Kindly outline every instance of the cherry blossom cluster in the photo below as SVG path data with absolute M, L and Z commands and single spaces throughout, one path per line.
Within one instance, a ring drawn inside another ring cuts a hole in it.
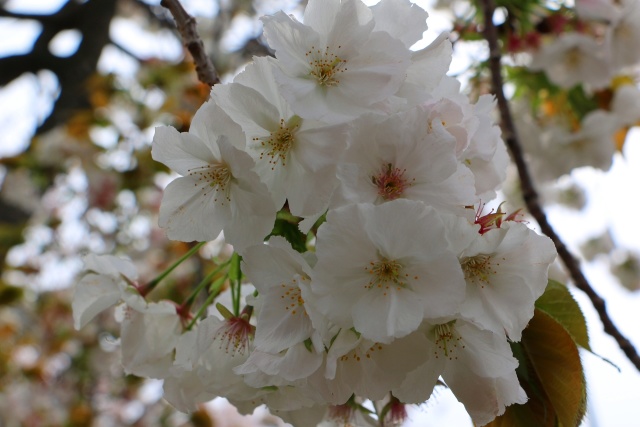
M 634 69 L 640 61 L 640 51 L 637 47 L 637 41 L 640 37 L 640 4 L 635 0 L 575 0 L 576 24 L 559 13 L 554 18 L 550 36 L 542 39 L 543 44 L 532 56 L 530 66 L 532 70 L 543 71 L 550 82 L 560 88 L 568 90 L 580 85 L 589 93 L 611 90 L 609 105 L 597 107 L 580 117 L 555 111 L 540 120 L 528 120 L 526 115 L 519 115 L 519 132 L 530 156 L 532 171 L 539 182 L 549 182 L 581 166 L 590 166 L 607 171 L 611 166 L 616 147 L 617 132 L 634 125 L 640 120 L 640 91 L 634 83 Z
M 120 302 L 122 361 L 127 373 L 164 380 L 165 399 L 184 412 L 219 395 L 225 397 L 245 413 L 263 404 L 295 426 L 360 424 L 360 404 L 366 400 L 385 403 L 384 417 L 394 424 L 404 417 L 403 405 L 426 402 L 440 381 L 450 388 L 479 426 L 490 422 L 510 405 L 528 400 L 514 371 L 518 365 L 508 341 L 519 341 L 534 311 L 534 302 L 546 288 L 548 267 L 556 256 L 552 242 L 500 210 L 482 215 L 480 202 L 492 199 L 505 178 L 509 157 L 492 118 L 493 100 L 488 94 L 471 104 L 455 79 L 446 75 L 451 58 L 451 44 L 445 34 L 420 51 L 409 49 L 425 32 L 427 13 L 407 0 L 383 0 L 371 8 L 356 0 L 310 0 L 302 22 L 281 12 L 263 19 L 265 36 L 276 58 L 256 58 L 231 83 L 214 86 L 210 100 L 199 109 L 188 132 L 182 134 L 170 127 L 157 127 L 151 155 L 181 176 L 166 186 L 158 220 L 171 239 L 183 241 L 212 241 L 221 233 L 242 258 L 241 268 L 250 291 L 239 311 L 217 303 L 219 316 L 211 315 L 184 328 L 182 307 L 167 301 L 146 302 L 132 263 L 112 256 L 88 256 L 85 275 L 77 287 L 74 302 L 75 326 L 82 327 L 105 308 Z M 299 219 L 299 230 L 309 236 L 305 252 L 296 251 L 285 238 L 270 235 L 279 212 Z

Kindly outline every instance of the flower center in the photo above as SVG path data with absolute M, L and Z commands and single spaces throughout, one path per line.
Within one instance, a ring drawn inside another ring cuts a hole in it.
M 249 348 L 250 342 L 253 338 L 256 327 L 250 324 L 247 316 L 233 317 L 224 321 L 224 323 L 216 333 L 214 337 L 214 341 L 219 341 L 220 345 L 220 349 L 224 348 L 227 354 L 228 353 L 244 355 Z
M 458 359 L 456 353 L 459 348 L 464 350 L 465 346 L 462 342 L 462 338 L 456 334 L 454 329 L 452 327 L 456 320 L 445 324 L 436 325 L 434 329 L 435 337 L 435 343 L 438 349 L 434 352 L 436 360 L 442 355 L 450 360 Z
M 213 165 L 211 164 L 194 168 L 188 170 L 188 176 L 195 178 L 195 187 L 201 186 L 203 190 L 203 196 L 207 196 L 212 190 L 214 193 L 214 201 L 217 202 L 220 194 L 223 195 L 222 205 L 225 201 L 231 201 L 229 196 L 230 192 L 229 184 L 233 176 L 230 170 L 226 164 L 221 163 Z
M 328 407 L 328 418 L 333 421 L 340 425 L 348 426 L 352 426 L 351 421 L 355 420 L 355 409 L 348 402 L 342 405 L 332 406 Z
M 404 176 L 406 169 L 393 168 L 393 164 L 389 163 L 382 167 L 380 173 L 376 176 L 371 177 L 372 182 L 377 188 L 378 195 L 386 201 L 394 200 L 402 196 L 407 188 L 411 186 L 416 179 L 412 179 L 411 181 L 407 180 Z
M 372 359 L 372 354 L 383 349 L 382 345 L 375 343 L 367 349 L 363 349 L 360 345 L 352 350 L 348 353 L 340 357 L 339 360 L 343 362 L 355 362 L 359 363 L 363 357 L 366 359 Z
M 465 258 L 460 262 L 467 281 L 479 285 L 483 288 L 490 283 L 490 279 L 491 275 L 495 274 L 494 266 L 491 262 L 491 255 L 480 254 L 475 256 Z
M 267 157 L 272 170 L 274 170 L 279 161 L 285 167 L 289 153 L 295 142 L 295 134 L 301 123 L 302 119 L 298 116 L 294 116 L 287 122 L 283 119 L 280 120 L 278 129 L 272 131 L 268 137 L 254 137 L 253 140 L 260 143 L 259 149 L 261 150 L 259 158 L 261 160 Z
M 370 262 L 368 267 L 365 268 L 368 273 L 372 276 L 365 288 L 367 289 L 371 289 L 375 288 L 384 290 L 383 295 L 387 295 L 387 291 L 393 286 L 398 290 L 409 287 L 405 280 L 410 276 L 406 273 L 402 273 L 403 265 L 397 261 L 383 258 L 381 260 L 374 262 Z M 417 275 L 414 279 L 418 279 Z
M 579 48 L 575 47 L 568 50 L 565 55 L 565 62 L 567 66 L 570 70 L 577 70 L 583 62 L 582 57 L 583 56 Z
M 301 291 L 298 284 L 298 280 L 305 281 L 306 277 L 297 275 L 290 284 L 284 283 L 281 284 L 281 294 L 280 298 L 285 301 L 285 310 L 289 312 L 292 316 L 301 312 L 306 313 L 304 305 L 304 299 L 302 298 Z
M 315 78 L 320 86 L 337 86 L 340 82 L 337 76 L 348 69 L 344 66 L 348 61 L 330 52 L 328 45 L 324 51 L 313 46 L 305 55 L 309 61 L 311 68 L 310 75 Z M 338 49 L 342 48 L 338 45 Z

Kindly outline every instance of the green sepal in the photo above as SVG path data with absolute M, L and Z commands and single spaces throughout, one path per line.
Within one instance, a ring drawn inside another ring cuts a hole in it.
M 308 338 L 303 342 L 305 347 L 309 352 L 313 352 L 313 344 L 311 338 Z
M 224 319 L 228 320 L 234 317 L 233 313 L 223 305 L 220 303 L 216 303 L 216 307 L 219 312 L 223 317 Z

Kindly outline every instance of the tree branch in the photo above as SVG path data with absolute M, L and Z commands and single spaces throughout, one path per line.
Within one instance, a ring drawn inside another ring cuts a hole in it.
M 172 30 L 176 28 L 175 21 L 166 14 L 166 10 L 162 6 L 150 4 L 142 0 L 132 0 L 133 4 L 142 10 L 149 19 L 154 22 L 160 25 L 160 27 Z
M 527 167 L 508 103 L 504 95 L 501 62 L 501 52 L 498 42 L 497 30 L 492 21 L 495 9 L 494 0 L 482 0 L 485 30 L 484 34 L 490 48 L 489 65 L 491 70 L 493 91 L 497 99 L 501 117 L 504 138 L 517 167 L 524 201 L 530 213 L 536 220 L 545 234 L 552 239 L 559 255 L 568 270 L 575 285 L 588 296 L 591 302 L 598 313 L 603 324 L 605 332 L 614 338 L 627 357 L 640 372 L 640 357 L 632 343 L 621 334 L 607 313 L 605 301 L 596 293 L 587 280 L 580 268 L 578 260 L 572 255 L 550 224 L 541 206 L 538 195 Z
M 189 15 L 178 0 L 162 0 L 160 4 L 170 11 L 175 20 L 184 44 L 192 55 L 196 68 L 196 72 L 200 81 L 211 86 L 220 82 L 218 75 L 210 59 L 205 52 L 204 45 L 197 32 L 195 18 Z
M 35 20 L 44 25 L 51 23 L 55 23 L 58 24 L 67 20 L 71 16 L 78 12 L 82 8 L 82 4 L 80 2 L 67 0 L 58 10 L 48 15 L 40 14 L 36 13 L 32 14 L 28 13 L 22 13 L 12 12 L 5 9 L 3 3 L 0 8 L 0 17 Z

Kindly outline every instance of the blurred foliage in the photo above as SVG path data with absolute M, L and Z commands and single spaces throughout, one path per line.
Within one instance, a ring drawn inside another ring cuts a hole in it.
M 164 166 L 151 160 L 150 149 L 154 126 L 171 125 L 185 132 L 196 110 L 208 98 L 210 87 L 198 82 L 188 52 L 174 58 L 153 57 L 139 50 L 134 39 L 127 45 L 113 31 L 115 21 L 139 28 L 141 36 L 151 40 L 170 37 L 175 44 L 182 44 L 166 9 L 140 0 L 97 1 L 79 2 L 71 0 L 49 14 L 16 12 L 0 5 L 0 17 L 38 21 L 42 28 L 30 52 L 0 58 L 0 87 L 27 73 L 37 74 L 41 69 L 50 69 L 57 78 L 59 95 L 48 99 L 53 111 L 39 122 L 30 143 L 24 151 L 12 157 L 0 158 L 0 409 L 0 423 L 3 427 L 121 425 L 150 426 L 218 426 L 220 417 L 204 407 L 189 416 L 178 413 L 161 401 L 157 383 L 123 375 L 119 362 L 117 332 L 119 328 L 110 312 L 80 331 L 73 331 L 70 304 L 70 287 L 82 266 L 82 253 L 124 253 L 140 263 L 141 281 L 148 281 L 189 249 L 187 244 L 168 241 L 156 224 L 162 189 L 169 177 Z M 238 25 L 248 22 L 257 29 L 257 12 L 296 7 L 296 1 L 261 1 L 213 1 L 207 14 L 196 14 L 200 32 L 220 75 L 228 78 L 254 56 L 270 54 L 255 29 L 241 35 Z M 193 257 L 172 275 L 170 286 L 161 286 L 151 295 L 151 299 L 169 298 L 181 303 L 207 272 L 201 257 Z M 78 51 L 65 58 L 53 56 L 47 46 L 61 29 L 77 28 L 83 36 Z M 134 65 L 134 75 L 111 64 L 102 72 L 99 63 L 119 60 L 118 54 Z M 95 19 L 99 4 L 103 7 L 100 26 Z M 227 417 L 239 424 L 238 415 Z

